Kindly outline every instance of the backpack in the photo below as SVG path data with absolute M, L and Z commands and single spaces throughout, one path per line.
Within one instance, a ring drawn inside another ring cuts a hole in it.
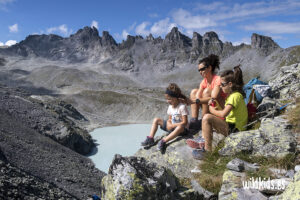
M 256 118 L 257 106 L 262 102 L 263 98 L 267 96 L 272 97 L 272 92 L 271 88 L 268 84 L 264 82 L 259 80 L 258 77 L 250 80 L 243 88 L 244 91 L 246 95 L 245 102 L 247 106 L 248 112 L 248 121 L 251 122 L 255 120 Z

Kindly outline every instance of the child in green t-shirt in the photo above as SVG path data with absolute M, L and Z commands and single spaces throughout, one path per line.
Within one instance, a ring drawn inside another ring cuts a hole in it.
M 209 102 L 209 109 L 210 113 L 204 115 L 202 119 L 202 136 L 205 140 L 205 149 L 195 149 L 193 152 L 193 157 L 197 159 L 201 159 L 204 157 L 205 151 L 212 151 L 212 145 L 213 127 L 218 132 L 226 136 L 232 132 L 241 131 L 245 130 L 244 126 L 247 124 L 248 119 L 248 115 L 247 108 L 245 104 L 243 95 L 244 93 L 242 88 L 243 86 L 243 79 L 242 72 L 239 66 L 235 67 L 234 66 L 234 70 L 228 70 L 224 71 L 221 75 L 221 87 L 224 93 L 228 95 L 225 101 L 225 107 L 221 110 L 217 110 L 216 107 L 211 106 L 214 100 L 212 98 Z

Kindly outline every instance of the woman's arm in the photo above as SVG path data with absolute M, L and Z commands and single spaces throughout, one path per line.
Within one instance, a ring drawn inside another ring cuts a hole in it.
M 216 108 L 215 107 L 209 106 L 209 109 L 210 113 L 216 116 L 224 118 L 228 115 L 233 108 L 233 106 L 229 104 L 227 104 L 224 108 L 223 110 L 216 110 Z
M 219 85 L 216 85 L 213 89 L 211 94 L 211 98 L 217 99 L 217 98 L 219 95 L 221 91 L 221 89 Z

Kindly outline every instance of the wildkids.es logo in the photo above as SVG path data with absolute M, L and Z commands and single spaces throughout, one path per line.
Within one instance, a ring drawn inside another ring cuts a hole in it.
M 249 181 L 244 181 L 242 182 L 244 190 L 245 189 L 253 189 L 262 190 L 266 189 L 271 190 L 284 190 L 286 186 L 285 180 L 283 179 L 271 180 L 269 177 L 268 179 L 264 178 L 262 179 L 261 177 L 257 178 L 251 177 Z

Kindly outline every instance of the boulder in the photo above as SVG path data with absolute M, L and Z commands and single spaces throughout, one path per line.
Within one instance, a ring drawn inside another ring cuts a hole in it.
M 256 163 L 253 164 L 242 160 L 237 158 L 236 158 L 232 160 L 225 166 L 228 168 L 228 169 L 239 172 L 248 171 L 256 171 L 260 168 L 259 167 Z
M 297 142 L 294 133 L 293 135 L 291 128 L 293 127 L 287 122 L 289 121 L 281 116 L 277 117 L 273 118 L 275 119 L 263 119 L 261 123 L 261 126 L 259 130 L 263 139 L 266 141 L 264 145 L 259 148 L 254 154 L 254 155 L 261 156 L 277 158 L 282 158 L 286 156 L 291 153 L 295 153 L 296 149 Z
M 242 181 L 246 181 L 246 174 L 229 170 L 228 170 L 224 172 L 223 177 L 223 181 L 221 189 L 219 193 L 219 199 L 225 200 L 228 199 L 228 200 L 241 199 L 245 200 L 256 199 L 264 200 L 265 199 L 269 199 L 257 190 L 253 189 L 245 189 L 244 190 Z
M 103 189 L 102 192 L 102 199 L 133 199 L 137 200 L 152 199 L 175 199 L 175 192 L 179 187 L 175 177 L 172 172 L 165 168 L 157 165 L 153 163 L 147 161 L 143 158 L 135 157 L 123 157 L 120 155 L 115 155 L 112 163 L 109 169 L 108 175 L 103 178 L 101 184 Z
M 269 82 L 269 84 L 272 88 L 272 89 L 275 93 L 275 97 L 285 100 L 294 99 L 295 96 L 300 96 L 300 64 L 294 64 L 289 66 L 285 66 L 281 68 L 280 69 L 279 73 L 274 76 Z
M 297 172 L 294 177 L 294 178 L 293 182 L 289 184 L 283 193 L 278 197 L 276 197 L 276 199 L 285 200 L 289 200 L 300 199 L 300 172 Z
M 260 132 L 257 130 L 252 130 L 250 131 L 246 131 L 234 133 L 230 134 L 229 136 L 225 138 L 225 144 L 223 148 L 219 151 L 219 154 L 225 156 L 232 156 L 237 154 L 241 152 L 244 152 L 251 153 L 258 150 L 258 148 L 264 145 L 265 141 L 261 136 Z
M 232 134 L 225 139 L 225 146 L 218 152 L 222 155 L 232 156 L 238 153 L 242 152 L 246 152 L 251 154 L 255 156 L 261 156 L 277 158 L 282 158 L 286 156 L 291 153 L 295 153 L 297 144 L 295 136 L 291 130 L 291 126 L 286 119 L 283 118 L 283 116 L 279 116 L 272 119 L 262 119 L 260 130 L 253 130 L 249 131 L 239 132 Z

